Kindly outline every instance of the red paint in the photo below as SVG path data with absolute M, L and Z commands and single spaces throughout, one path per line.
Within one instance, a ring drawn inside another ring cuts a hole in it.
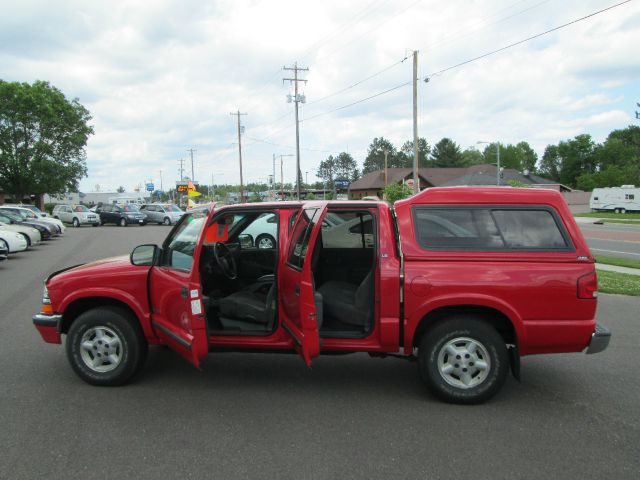
M 395 203 L 400 245 L 396 241 L 394 220 L 391 209 L 384 202 L 316 202 L 304 204 L 305 208 L 318 208 L 321 216 L 329 209 L 366 209 L 375 216 L 377 229 L 375 292 L 375 326 L 366 339 L 319 338 L 316 323 L 310 260 L 315 239 L 320 229 L 321 220 L 316 220 L 303 269 L 297 269 L 287 263 L 291 243 L 290 218 L 304 205 L 296 202 L 278 202 L 266 205 L 279 213 L 278 265 L 279 317 L 277 329 L 269 336 L 208 336 L 204 317 L 191 312 L 191 290 L 201 290 L 198 268 L 183 272 L 159 267 L 135 267 L 125 257 L 96 262 L 64 272 L 51 278 L 48 287 L 54 312 L 64 314 L 77 301 L 89 298 L 108 297 L 127 305 L 138 319 L 149 343 L 166 343 L 197 366 L 211 346 L 241 349 L 296 349 L 307 363 L 324 351 L 412 352 L 421 322 L 437 309 L 463 306 L 490 309 L 503 315 L 514 328 L 519 355 L 579 351 L 585 348 L 595 327 L 596 299 L 592 297 L 596 284 L 593 258 L 565 202 L 558 192 L 543 189 L 473 188 L 430 188 L 414 197 Z M 571 252 L 522 252 L 426 251 L 416 242 L 411 208 L 416 205 L 543 205 L 556 210 L 575 247 Z M 59 344 L 60 335 L 48 327 L 40 327 L 44 341 Z M 224 206 L 210 213 L 207 224 L 217 212 L 251 209 L 251 205 Z M 204 236 L 201 232 L 193 263 L 198 264 Z M 401 291 L 401 250 L 404 257 L 404 292 Z M 190 292 L 187 300 L 180 295 L 183 286 Z M 148 298 L 152 301 L 155 310 L 150 313 Z M 165 328 L 153 328 L 152 321 Z

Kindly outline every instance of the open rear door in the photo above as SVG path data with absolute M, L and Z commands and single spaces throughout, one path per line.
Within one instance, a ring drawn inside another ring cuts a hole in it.
M 318 314 L 315 300 L 311 261 L 314 246 L 320 232 L 323 218 L 326 212 L 326 204 L 320 203 L 311 203 L 304 206 L 299 214 L 292 232 L 290 243 L 283 267 L 278 274 L 278 284 L 281 295 L 281 313 L 282 327 L 292 336 L 296 349 L 307 365 L 311 366 L 311 359 L 318 356 L 320 352 Z

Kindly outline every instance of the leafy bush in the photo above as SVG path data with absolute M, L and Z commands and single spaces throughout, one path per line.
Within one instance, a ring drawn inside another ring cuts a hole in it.
M 392 205 L 398 200 L 409 197 L 413 194 L 413 190 L 405 184 L 392 184 L 387 186 L 384 190 L 384 197 L 386 201 Z

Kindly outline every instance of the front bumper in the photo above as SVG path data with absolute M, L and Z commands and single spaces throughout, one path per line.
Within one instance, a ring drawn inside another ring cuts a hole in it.
M 601 352 L 607 348 L 609 344 L 611 336 L 611 332 L 605 327 L 597 324 L 595 330 L 592 334 L 591 339 L 585 353 L 588 354 L 593 354 Z
M 62 319 L 62 315 L 58 314 L 49 315 L 40 313 L 32 316 L 33 323 L 45 342 L 61 344 L 60 326 Z

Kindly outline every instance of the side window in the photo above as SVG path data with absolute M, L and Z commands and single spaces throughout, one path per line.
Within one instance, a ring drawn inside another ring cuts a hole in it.
M 451 207 L 447 208 L 415 207 L 413 213 L 416 239 L 422 248 L 429 250 L 475 250 L 480 251 L 503 250 L 570 250 L 572 247 L 565 232 L 559 225 L 551 211 L 545 208 L 520 209 L 499 207 L 461 208 Z
M 541 210 L 495 210 L 492 214 L 508 248 L 521 249 L 563 249 L 568 246 L 553 217 L 549 211 Z
M 198 239 L 206 218 L 206 214 L 193 213 L 184 216 L 170 237 L 165 240 L 163 251 L 163 258 L 162 265 L 178 269 L 187 270 L 191 269 L 194 254 Z
M 303 268 L 309 241 L 314 224 L 313 220 L 318 210 L 316 209 L 303 209 L 295 226 L 292 235 L 292 240 L 287 260 L 288 264 L 296 268 L 301 269 Z
M 366 211 L 333 211 L 327 213 L 323 220 L 322 231 L 322 242 L 323 248 L 373 248 L 375 244 L 374 229 L 374 222 L 372 214 Z
M 272 249 L 276 248 L 278 235 L 278 216 L 273 212 L 264 212 L 251 221 L 240 230 L 237 234 L 238 239 L 241 235 L 245 235 L 250 244 L 259 249 Z M 236 231 L 233 235 L 236 236 Z

